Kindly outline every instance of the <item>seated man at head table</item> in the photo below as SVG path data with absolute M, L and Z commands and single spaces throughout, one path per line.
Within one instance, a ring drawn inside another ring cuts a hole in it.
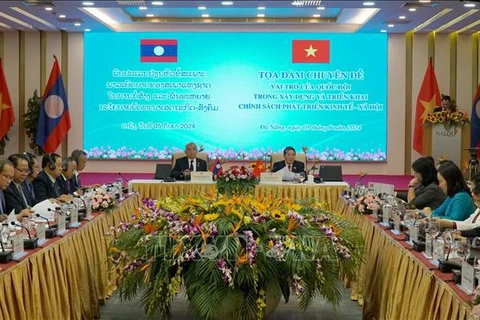
M 13 154 L 7 158 L 12 162 L 14 169 L 13 179 L 9 185 L 4 191 L 4 195 L 6 204 L 6 213 L 10 213 L 13 209 L 17 216 L 17 220 L 21 221 L 24 216 L 30 218 L 34 212 L 31 208 L 32 205 L 25 194 L 24 189 L 22 185 L 30 172 L 29 171 L 28 161 L 24 154 Z
M 61 175 L 62 169 L 62 159 L 59 154 L 53 153 L 48 153 L 43 156 L 42 161 L 42 165 L 43 171 L 39 173 L 33 182 L 34 190 L 37 202 L 40 202 L 49 199 L 53 201 L 56 200 L 62 202 L 69 202 L 72 200 L 72 196 L 61 193 L 58 183 L 56 181 L 57 177 Z
M 272 172 L 282 172 L 283 180 L 287 181 L 294 180 L 294 173 L 304 173 L 306 178 L 305 169 L 305 164 L 302 162 L 296 160 L 296 152 L 294 148 L 288 145 L 283 151 L 284 161 L 279 161 L 274 163 L 272 168 Z
M 77 165 L 73 158 L 69 157 L 62 160 L 62 173 L 56 178 L 56 182 L 59 186 L 60 194 L 74 194 L 75 191 L 77 191 L 74 180 L 74 173 L 76 170 Z
M 187 171 L 193 172 L 200 171 L 207 171 L 207 165 L 206 161 L 201 159 L 197 158 L 197 154 L 198 152 L 196 144 L 190 141 L 185 147 L 185 152 L 186 156 L 178 159 L 175 162 L 174 167 L 171 172 L 170 176 L 178 180 L 185 180 L 184 172 Z
M 0 221 L 8 220 L 7 219 L 6 203 L 3 191 L 7 189 L 13 179 L 14 173 L 14 167 L 11 161 L 7 159 L 0 159 Z

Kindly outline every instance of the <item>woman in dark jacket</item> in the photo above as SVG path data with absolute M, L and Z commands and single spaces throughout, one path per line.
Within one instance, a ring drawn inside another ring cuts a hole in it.
M 437 175 L 437 171 L 433 162 L 429 157 L 422 157 L 413 162 L 412 166 L 414 177 L 409 183 L 408 188 L 407 200 L 409 204 L 413 205 L 418 209 L 422 209 L 426 207 L 430 207 L 433 210 L 439 207 L 444 202 L 446 195 L 439 186 Z

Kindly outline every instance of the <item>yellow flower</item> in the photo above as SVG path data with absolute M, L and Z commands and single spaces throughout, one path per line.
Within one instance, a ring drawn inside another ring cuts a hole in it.
M 273 209 L 271 212 L 271 216 L 275 219 L 282 221 L 284 221 L 286 217 L 286 215 L 279 210 L 277 209 Z
M 287 207 L 290 211 L 291 210 L 298 212 L 302 209 L 302 206 L 298 204 L 294 203 L 292 204 L 287 205 Z
M 232 213 L 234 214 L 241 219 L 243 219 L 243 217 L 244 215 L 242 211 L 235 207 L 233 208 L 232 209 Z
M 295 250 L 295 245 L 291 238 L 287 237 L 285 240 L 284 245 L 288 248 L 293 250 L 294 248 Z
M 261 214 L 265 213 L 266 209 L 266 206 L 262 203 L 258 202 L 257 201 L 254 205 L 255 210 L 259 213 Z
M 220 216 L 217 214 L 208 214 L 204 215 L 204 220 L 207 221 L 211 221 L 215 220 Z
M 244 224 L 246 225 L 250 224 L 252 220 L 251 217 L 247 216 L 244 216 L 243 219 Z

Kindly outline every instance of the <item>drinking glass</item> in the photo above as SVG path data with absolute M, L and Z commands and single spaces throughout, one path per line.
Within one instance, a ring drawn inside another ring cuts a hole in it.
M 305 172 L 301 172 L 300 171 L 299 176 L 300 183 L 303 183 L 305 181 L 306 177 L 306 176 Z
M 185 182 L 190 182 L 191 180 L 191 174 L 190 170 L 185 170 L 184 173 L 184 178 Z
M 456 252 L 458 257 L 462 259 L 462 261 L 465 261 L 469 254 L 470 249 L 467 243 L 458 240 L 454 240 L 456 241 L 452 244 L 452 250 Z
M 425 231 L 432 237 L 432 241 L 440 234 L 440 230 L 439 225 L 437 220 L 431 219 L 427 222 L 427 223 Z

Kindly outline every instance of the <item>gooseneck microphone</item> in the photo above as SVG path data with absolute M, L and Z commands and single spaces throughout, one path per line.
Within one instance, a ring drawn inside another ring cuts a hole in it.
M 57 228 L 50 225 L 50 221 L 46 217 L 42 216 L 41 215 L 37 213 L 35 216 L 42 219 L 46 220 L 48 227 L 49 228 L 45 229 L 45 237 L 48 238 L 52 238 L 56 237 L 57 233 Z
M 119 172 L 118 175 L 128 184 L 130 182 L 129 179 L 126 178 L 123 174 Z
M 14 221 L 11 221 L 11 225 L 13 226 L 20 227 L 26 230 L 27 231 L 28 239 L 24 239 L 24 248 L 27 249 L 36 249 L 34 248 L 38 247 L 38 238 L 32 238 L 30 232 L 28 228 Z

